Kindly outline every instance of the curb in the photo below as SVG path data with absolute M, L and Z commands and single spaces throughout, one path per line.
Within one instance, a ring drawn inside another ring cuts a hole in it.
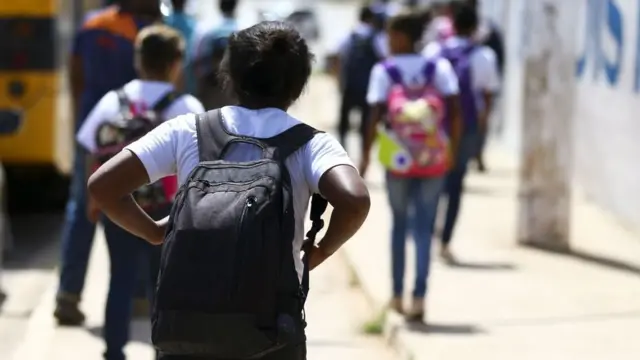
M 28 321 L 23 340 L 16 349 L 12 357 L 13 360 L 37 360 L 46 359 L 55 335 L 57 325 L 53 317 L 54 305 L 54 301 L 58 286 L 58 281 L 53 281 L 42 295 L 40 300 L 34 309 Z
M 358 269 L 358 267 L 349 255 L 349 250 L 344 248 L 343 253 L 343 257 L 347 266 L 351 272 L 357 279 L 357 286 L 363 293 L 372 310 L 371 315 L 373 317 L 378 316 L 382 314 L 384 318 L 381 335 L 386 344 L 397 354 L 399 360 L 415 360 L 415 355 L 406 342 L 402 333 L 405 323 L 404 318 L 400 315 L 386 309 L 386 304 L 379 304 L 375 299 L 362 280 L 363 275 Z

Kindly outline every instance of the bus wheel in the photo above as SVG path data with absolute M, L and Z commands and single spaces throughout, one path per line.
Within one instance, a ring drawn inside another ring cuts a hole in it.
M 48 212 L 57 212 L 64 209 L 68 197 L 69 191 L 70 177 L 59 173 L 54 167 L 21 167 L 5 165 L 7 185 L 7 210 L 9 214 L 25 214 Z

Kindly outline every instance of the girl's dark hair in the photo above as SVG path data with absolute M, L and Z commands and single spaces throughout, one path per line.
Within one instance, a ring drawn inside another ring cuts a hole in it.
M 180 12 L 184 11 L 186 5 L 186 1 L 188 0 L 173 0 L 171 1 L 174 11 L 178 11 Z
M 423 30 L 430 24 L 432 19 L 433 19 L 433 14 L 432 9 L 428 7 L 424 7 L 424 8 L 418 10 L 418 16 L 421 18 Z
M 454 9 L 453 16 L 454 27 L 457 33 L 466 35 L 470 34 L 474 32 L 478 26 L 479 21 L 478 14 L 476 8 L 465 3 L 459 5 Z
M 286 108 L 299 98 L 311 73 L 313 57 L 306 42 L 295 28 L 291 24 L 277 21 L 271 21 L 260 23 L 231 35 L 229 39 L 227 51 L 221 65 L 221 74 L 235 94 L 240 105 L 260 107 L 271 107 Z
M 235 12 L 238 2 L 237 0 L 219 0 L 219 8 L 221 12 L 225 15 L 231 15 Z
M 375 16 L 373 10 L 367 3 L 360 8 L 359 16 L 359 20 L 362 22 L 368 22 L 373 21 Z
M 390 30 L 404 34 L 409 38 L 412 43 L 418 43 L 422 38 L 425 26 L 425 19 L 422 13 L 404 12 L 394 16 L 389 20 L 388 27 Z

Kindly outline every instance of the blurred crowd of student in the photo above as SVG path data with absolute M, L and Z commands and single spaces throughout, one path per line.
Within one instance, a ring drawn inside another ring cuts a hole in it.
M 496 25 L 478 14 L 479 3 L 474 0 L 455 0 L 451 1 L 431 1 L 429 5 L 421 5 L 416 1 L 408 1 L 409 10 L 399 7 L 396 2 L 380 1 L 365 4 L 360 10 L 358 25 L 347 35 L 335 54 L 329 56 L 328 67 L 339 83 L 341 102 L 338 120 L 338 135 L 346 148 L 352 112 L 359 112 L 358 136 L 360 140 L 361 159 L 360 174 L 366 176 L 374 141 L 378 141 L 378 159 L 385 169 L 387 191 L 392 217 L 391 252 L 393 282 L 391 308 L 406 315 L 408 320 L 424 320 L 432 237 L 440 237 L 440 255 L 449 265 L 456 261 L 451 245 L 462 201 L 464 181 L 469 162 L 475 162 L 481 172 L 486 171 L 483 154 L 490 118 L 500 86 L 504 55 L 502 36 Z M 409 307 L 404 301 L 405 242 L 410 233 L 416 244 L 416 277 Z M 443 222 L 436 221 L 439 213 L 443 214 Z
M 352 109 L 360 112 L 361 175 L 366 176 L 374 140 L 380 139 L 380 159 L 385 167 L 389 201 L 392 210 L 393 308 L 411 319 L 423 319 L 432 236 L 435 228 L 441 228 L 441 256 L 449 262 L 456 262 L 450 246 L 460 206 L 467 165 L 474 158 L 481 170 L 485 169 L 482 152 L 495 97 L 498 93 L 503 59 L 501 36 L 496 27 L 478 16 L 476 1 L 459 0 L 406 11 L 394 3 L 379 1 L 365 5 L 360 9 L 359 23 L 340 45 L 330 67 L 339 82 L 341 102 L 338 126 L 339 138 L 345 146 Z M 80 326 L 86 318 L 79 308 L 97 220 L 103 223 L 111 264 L 111 278 L 106 308 L 104 331 L 106 346 L 105 359 L 123 360 L 132 315 L 148 316 L 152 288 L 158 271 L 158 249 L 136 239 L 100 215 L 88 199 L 86 185 L 100 136 L 100 124 L 121 115 L 139 116 L 153 110 L 165 120 L 186 113 L 197 113 L 231 104 L 232 100 L 219 82 L 218 67 L 224 54 L 229 36 L 238 29 L 235 14 L 238 0 L 218 0 L 222 20 L 198 23 L 185 12 L 186 0 L 171 0 L 172 12 L 163 17 L 157 0 L 112 0 L 102 8 L 89 13 L 75 36 L 69 67 L 77 140 L 72 187 L 62 238 L 62 263 L 54 316 L 61 325 Z M 435 138 L 422 137 L 422 145 L 429 143 L 429 156 L 438 160 L 418 169 L 407 169 L 403 155 L 378 135 L 405 127 L 412 117 L 435 119 Z M 405 240 L 410 229 L 417 246 L 416 279 L 411 306 L 405 310 L 403 299 L 404 255 Z M 447 199 L 443 226 L 435 225 L 440 197 Z M 169 206 L 159 206 L 149 213 L 160 218 L 168 214 Z

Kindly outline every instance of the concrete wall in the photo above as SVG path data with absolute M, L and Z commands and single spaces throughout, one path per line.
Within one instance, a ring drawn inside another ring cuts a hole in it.
M 575 170 L 576 179 L 593 199 L 625 223 L 640 230 L 640 0 L 570 0 L 576 2 L 576 21 L 565 26 L 577 28 L 579 32 L 576 47 L 576 108 L 574 120 Z M 516 153 L 520 147 L 520 128 L 522 117 L 522 50 L 527 42 L 527 31 L 526 0 L 484 0 L 483 12 L 504 27 L 507 46 L 507 65 L 502 113 L 502 126 L 499 135 L 500 142 Z

